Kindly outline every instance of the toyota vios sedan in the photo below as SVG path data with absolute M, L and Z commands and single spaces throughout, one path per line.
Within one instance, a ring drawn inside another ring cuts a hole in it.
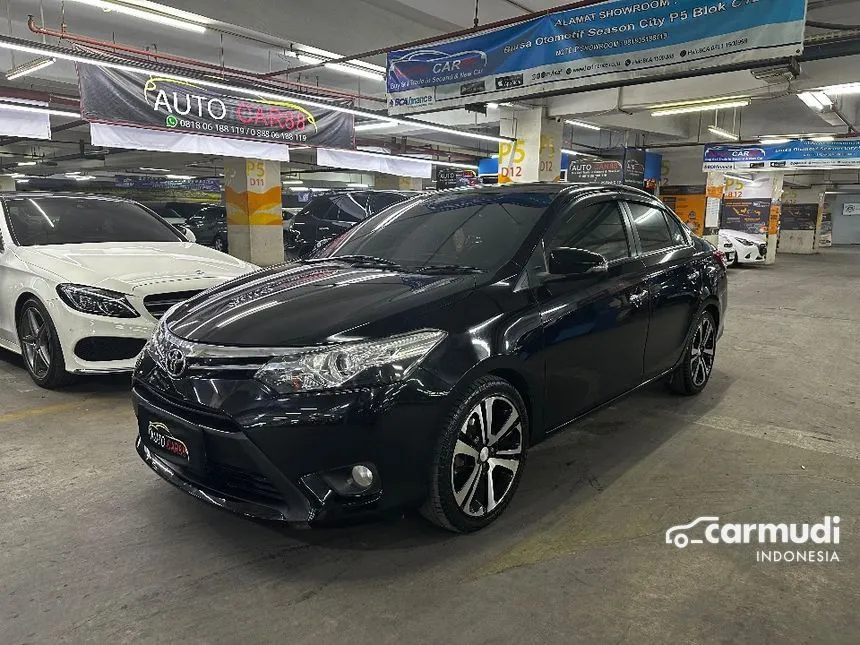
M 1 197 L 0 233 L 0 347 L 22 354 L 27 371 L 39 386 L 51 388 L 65 384 L 72 373 L 103 373 L 133 370 L 135 360 L 162 314 L 170 307 L 203 290 L 249 272 L 258 267 L 185 240 L 160 217 L 136 203 L 119 199 L 82 196 L 33 193 Z
M 722 253 L 690 232 L 666 207 L 644 192 L 620 187 L 537 184 L 452 191 L 414 197 L 356 225 L 312 259 L 265 270 L 223 285 L 179 305 L 164 317 L 140 358 L 133 380 L 140 457 L 160 476 L 199 499 L 253 517 L 316 525 L 415 505 L 441 527 L 464 533 L 485 527 L 505 510 L 522 479 L 528 449 L 577 418 L 651 381 L 665 377 L 677 393 L 697 394 L 709 383 L 726 307 L 726 272 Z

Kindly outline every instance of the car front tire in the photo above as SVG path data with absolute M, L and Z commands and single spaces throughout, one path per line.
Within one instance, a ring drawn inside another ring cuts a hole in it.
M 698 394 L 707 386 L 713 370 L 717 340 L 717 324 L 714 315 L 706 309 L 700 315 L 695 322 L 683 356 L 682 362 L 672 375 L 669 381 L 670 389 L 676 393 L 689 396 Z
M 21 305 L 17 320 L 17 327 L 19 343 L 26 368 L 32 379 L 39 386 L 48 389 L 58 388 L 73 382 L 73 375 L 67 372 L 59 339 L 56 329 L 50 316 L 42 303 L 34 298 L 30 298 Z
M 216 236 L 213 242 L 213 246 L 215 250 L 220 252 L 227 253 L 227 242 L 223 237 L 219 235 L 220 236 Z
M 529 431 L 527 410 L 519 393 L 508 381 L 492 376 L 477 379 L 455 402 L 443 425 L 443 433 L 435 449 L 428 496 L 421 513 L 434 524 L 454 532 L 473 532 L 488 526 L 502 514 L 516 491 L 526 462 Z

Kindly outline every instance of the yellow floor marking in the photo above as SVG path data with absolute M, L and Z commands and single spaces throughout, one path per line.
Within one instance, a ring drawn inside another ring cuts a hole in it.
M 78 401 L 41 406 L 3 414 L 0 414 L 0 424 L 13 422 L 27 419 L 38 416 L 53 414 L 80 408 L 86 405 L 88 401 Z

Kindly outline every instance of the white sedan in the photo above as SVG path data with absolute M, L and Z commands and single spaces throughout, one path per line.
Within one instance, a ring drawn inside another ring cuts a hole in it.
M 728 248 L 725 244 L 730 244 L 735 254 L 735 258 L 733 264 L 764 264 L 767 252 L 767 243 L 766 236 L 758 234 L 753 234 L 735 230 L 727 229 L 719 229 L 721 246 L 728 256 Z
M 131 370 L 142 347 L 154 329 L 157 321 L 170 307 L 206 289 L 257 269 L 254 265 L 188 241 L 158 217 L 135 202 L 111 198 L 34 193 L 3 195 L 0 233 L 0 347 L 22 354 L 27 369 L 36 384 L 50 389 L 67 383 L 71 373 L 96 374 Z

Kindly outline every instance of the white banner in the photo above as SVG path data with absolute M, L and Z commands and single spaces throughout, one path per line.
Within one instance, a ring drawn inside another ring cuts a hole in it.
M 182 134 L 177 132 L 152 130 L 144 128 L 91 123 L 91 139 L 94 146 L 114 147 L 150 151 L 214 155 L 243 158 L 286 162 L 290 160 L 288 145 L 192 134 Z
M 51 140 L 50 116 L 46 113 L 8 108 L 0 104 L 0 135 L 8 135 L 32 139 Z M 32 102 L 34 105 L 47 108 L 47 104 L 42 102 Z M 28 101 L 15 101 L 22 103 L 32 103 Z
M 415 160 L 358 151 L 350 151 L 319 148 L 317 152 L 317 164 L 323 166 L 348 169 L 379 172 L 399 176 L 421 178 L 432 178 L 432 162 L 418 159 Z

